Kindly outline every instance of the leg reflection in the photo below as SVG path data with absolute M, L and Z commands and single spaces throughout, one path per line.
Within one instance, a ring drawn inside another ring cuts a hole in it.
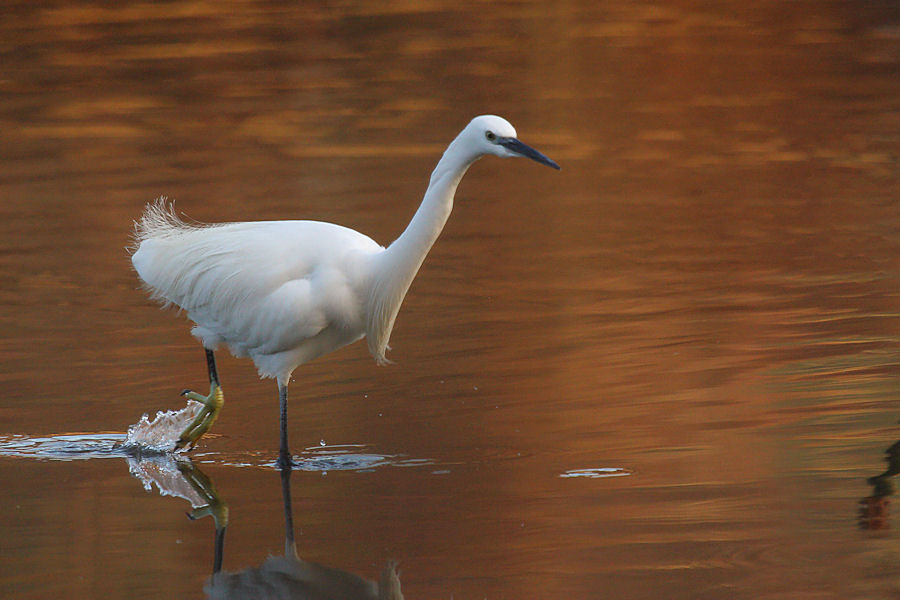
M 216 567 L 213 575 L 203 587 L 209 599 L 246 599 L 269 598 L 273 599 L 324 598 L 335 600 L 403 600 L 396 563 L 391 560 L 383 570 L 379 581 L 372 581 L 352 573 L 303 560 L 298 555 L 294 531 L 290 483 L 293 471 L 288 468 L 280 471 L 285 531 L 285 556 L 274 556 L 267 559 L 261 566 L 230 572 L 221 570 L 221 556 L 224 543 L 224 529 L 216 535 Z
M 191 461 L 178 463 L 178 468 L 185 480 L 206 503 L 195 507 L 191 512 L 187 513 L 188 518 L 195 520 L 208 516 L 212 516 L 214 521 L 216 533 L 214 548 L 214 557 L 213 574 L 221 570 L 223 561 L 225 532 L 228 524 L 229 513 L 227 504 L 221 499 L 210 478 L 196 467 Z
M 282 487 L 283 506 L 285 526 L 285 556 L 298 557 L 294 534 L 290 480 L 293 472 L 292 468 L 283 468 L 280 472 Z

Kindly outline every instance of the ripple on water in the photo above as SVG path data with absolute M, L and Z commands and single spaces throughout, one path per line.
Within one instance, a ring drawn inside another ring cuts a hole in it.
M 69 461 L 102 458 L 121 458 L 128 454 L 123 445 L 126 438 L 124 433 L 74 433 L 42 437 L 31 437 L 19 435 L 0 436 L 0 456 Z
M 633 473 L 625 468 L 611 467 L 598 467 L 596 468 L 586 468 L 570 470 L 560 474 L 559 477 L 564 478 L 603 478 L 627 476 Z
M 332 446 L 307 448 L 303 455 L 295 458 L 296 463 L 295 470 L 328 472 L 326 471 L 370 471 L 380 467 L 388 466 L 397 467 L 414 467 L 425 466 L 435 464 L 431 459 L 417 459 L 406 457 L 402 455 L 382 455 L 365 452 L 367 446 L 359 445 L 336 445 Z
M 46 460 L 70 461 L 104 458 L 127 458 L 131 472 L 145 482 L 151 481 L 157 483 L 159 478 L 148 474 L 148 469 L 155 473 L 176 472 L 178 461 L 189 461 L 188 454 L 157 450 L 148 446 L 134 444 L 134 438 L 122 433 L 75 433 L 38 437 L 31 437 L 23 435 L 0 435 L 0 457 L 28 458 Z M 406 468 L 427 466 L 436 464 L 432 459 L 373 453 L 364 445 L 337 445 L 333 446 L 317 446 L 306 449 L 301 455 L 294 457 L 296 470 L 319 472 L 336 471 L 365 472 L 388 466 Z M 206 451 L 191 454 L 194 463 L 240 467 L 276 468 L 276 464 L 270 454 L 254 452 L 237 452 L 223 453 Z
M 30 437 L 22 435 L 0 436 L 0 456 L 57 460 L 79 460 L 116 457 L 128 458 L 132 473 L 144 481 L 146 488 L 150 482 L 159 483 L 168 480 L 167 473 L 174 474 L 178 471 L 178 461 L 188 461 L 186 452 L 174 450 L 182 431 L 195 419 L 202 407 L 199 403 L 188 401 L 183 409 L 159 411 L 152 420 L 146 414 L 125 433 L 67 434 L 42 437 Z M 330 471 L 369 471 L 386 466 L 399 467 L 419 467 L 433 464 L 432 459 L 417 459 L 399 455 L 388 455 L 369 452 L 366 445 L 338 445 L 328 446 L 322 444 L 308 448 L 298 457 L 294 457 L 296 470 L 325 472 Z M 276 468 L 276 464 L 270 454 L 253 451 L 222 453 L 208 452 L 192 452 L 193 462 L 238 467 Z M 150 460 L 142 465 L 141 460 Z

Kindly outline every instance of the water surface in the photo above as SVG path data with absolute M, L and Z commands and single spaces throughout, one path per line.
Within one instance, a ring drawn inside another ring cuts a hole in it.
M 522 139 L 560 162 L 561 173 L 524 161 L 483 160 L 472 168 L 459 190 L 454 213 L 409 293 L 391 339 L 393 367 L 377 368 L 361 343 L 296 370 L 291 392 L 291 436 L 296 452 L 311 461 L 289 481 L 299 559 L 376 582 L 396 560 L 405 598 L 893 598 L 900 592 L 900 541 L 890 503 L 893 474 L 885 453 L 900 439 L 900 267 L 900 167 L 900 10 L 891 2 L 645 2 L 293 4 L 260 2 L 164 4 L 6 3 L 0 25 L 0 497 L 0 596 L 14 598 L 202 598 L 214 562 L 214 520 L 184 518 L 204 497 L 191 496 L 191 481 L 229 507 L 222 568 L 230 574 L 257 568 L 286 550 L 282 482 L 275 468 L 279 408 L 274 383 L 258 380 L 251 364 L 220 355 L 226 402 L 222 416 L 190 459 L 202 473 L 166 496 L 135 472 L 126 455 L 76 460 L 9 449 L 61 443 L 71 454 L 116 441 L 143 414 L 182 406 L 181 389 L 206 387 L 204 359 L 184 319 L 147 301 L 128 263 L 131 224 L 146 202 L 165 194 L 189 217 L 203 221 L 310 218 L 339 222 L 387 243 L 406 226 L 445 143 L 476 113 L 501 113 L 516 125 Z M 151 471 L 170 482 L 191 471 L 176 467 Z

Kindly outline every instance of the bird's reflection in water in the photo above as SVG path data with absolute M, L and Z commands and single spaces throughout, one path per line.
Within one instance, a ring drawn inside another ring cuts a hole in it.
M 194 509 L 187 515 L 193 520 L 208 516 L 213 518 L 216 532 L 215 537 L 213 575 L 205 582 L 204 591 L 208 598 L 216 600 L 288 600 L 403 600 L 396 562 L 389 562 L 382 571 L 378 583 L 348 572 L 302 560 L 298 555 L 294 535 L 290 480 L 293 471 L 284 469 L 281 473 L 283 506 L 285 523 L 285 552 L 283 556 L 270 557 L 259 566 L 232 572 L 222 570 L 225 536 L 229 518 L 228 507 L 215 488 L 210 478 L 186 458 L 174 459 L 170 456 L 149 459 L 129 459 L 129 466 L 133 474 L 144 482 L 146 489 L 155 484 L 162 495 L 176 496 L 188 500 Z
M 890 528 L 889 515 L 889 507 L 890 501 L 888 497 L 894 494 L 895 490 L 893 477 L 900 473 L 900 440 L 886 450 L 886 459 L 889 467 L 881 474 L 871 477 L 867 481 L 873 488 L 872 494 L 860 500 L 859 505 L 858 523 L 862 529 L 873 530 L 881 530 Z

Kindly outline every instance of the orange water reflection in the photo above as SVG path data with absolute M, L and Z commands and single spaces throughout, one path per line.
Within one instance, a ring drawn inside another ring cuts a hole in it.
M 897 592 L 896 527 L 875 532 L 854 526 L 858 499 L 872 494 L 865 480 L 879 469 L 883 449 L 896 441 L 900 214 L 897 210 L 900 144 L 900 13 L 892 3 L 736 2 L 378 3 L 233 2 L 227 6 L 191 1 L 172 4 L 7 3 L 0 28 L 0 435 L 122 431 L 143 413 L 179 405 L 178 391 L 204 383 L 203 357 L 181 321 L 146 301 L 126 260 L 130 226 L 145 202 L 165 193 L 199 221 L 311 218 L 340 222 L 388 243 L 410 218 L 441 148 L 474 113 L 497 112 L 564 168 L 557 178 L 526 164 L 478 163 L 468 175 L 449 223 L 412 288 L 392 339 L 394 367 L 377 370 L 360 345 L 297 370 L 290 434 L 300 444 L 367 444 L 380 454 L 434 459 L 434 466 L 297 477 L 295 496 L 306 558 L 354 573 L 373 573 L 389 559 L 399 559 L 406 597 L 743 598 L 888 596 Z M 104 460 L 74 464 L 1 458 L 0 514 L 5 562 L 0 597 L 197 597 L 208 572 L 208 535 L 161 498 L 144 494 L 122 468 Z M 224 567 L 237 572 L 279 548 L 279 492 L 273 471 L 222 465 L 248 452 L 263 457 L 277 446 L 277 403 L 269 383 L 258 382 L 251 365 L 223 357 L 220 369 L 230 399 L 207 446 L 210 471 L 237 515 Z M 627 478 L 560 478 L 575 469 L 625 468 Z

